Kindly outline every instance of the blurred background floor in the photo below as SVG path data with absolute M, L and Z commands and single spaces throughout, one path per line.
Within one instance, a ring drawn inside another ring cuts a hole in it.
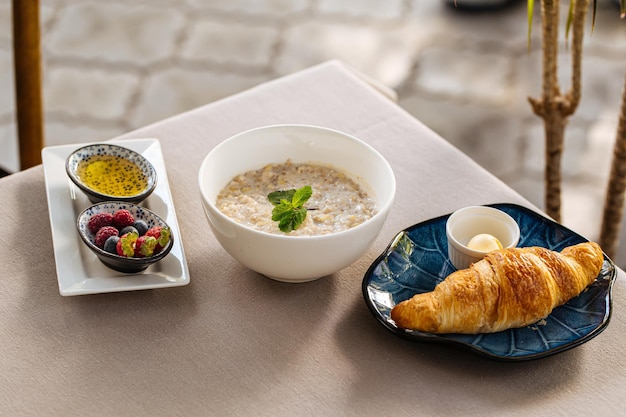
M 440 0 L 138 0 L 131 2 L 120 0 L 41 0 L 45 127 L 46 146 L 104 140 L 329 59 L 338 59 L 396 90 L 402 107 L 538 206 L 543 207 L 544 134 L 542 121 L 532 113 L 526 97 L 539 95 L 541 83 L 540 16 L 536 10 L 529 51 L 527 41 L 526 1 L 516 1 L 496 10 L 463 10 Z M 595 31 L 591 35 L 589 23 L 584 48 L 582 102 L 567 127 L 563 169 L 563 194 L 562 223 L 590 239 L 598 238 L 626 65 L 626 20 L 620 20 L 616 1 L 599 0 Z M 11 19 L 11 0 L 0 1 L 0 168 L 12 172 L 18 169 L 14 112 Z M 569 88 L 569 55 L 562 35 L 560 80 L 563 91 Z M 624 248 L 615 260 L 626 259 Z M 569 2 L 564 0 L 561 7 L 564 14 Z

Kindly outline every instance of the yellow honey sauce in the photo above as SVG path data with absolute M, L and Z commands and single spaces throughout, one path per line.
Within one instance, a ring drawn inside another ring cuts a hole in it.
M 148 186 L 148 179 L 144 174 L 141 168 L 135 163 L 125 158 L 114 155 L 97 155 L 79 163 L 77 167 L 77 175 L 84 184 L 95 191 L 112 196 L 123 197 L 128 197 L 136 195 L 145 190 Z

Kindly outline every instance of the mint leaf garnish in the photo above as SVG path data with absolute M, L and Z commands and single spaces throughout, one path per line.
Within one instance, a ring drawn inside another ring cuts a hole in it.
M 298 189 L 282 190 L 273 192 L 268 195 L 268 200 L 275 206 L 272 212 L 272 221 L 278 221 L 278 226 L 281 231 L 288 233 L 296 229 L 302 224 L 306 217 L 307 211 L 303 206 L 312 195 L 312 188 L 308 185 Z
M 291 202 L 296 191 L 295 189 L 289 189 L 291 190 L 277 191 L 273 192 L 268 195 L 268 198 L 271 203 L 276 206 L 280 204 L 282 199 L 283 200 L 288 200 L 286 201 Z
M 301 208 L 308 200 L 312 194 L 312 188 L 309 186 L 305 186 L 297 190 L 296 190 L 292 198 L 292 203 L 295 208 Z

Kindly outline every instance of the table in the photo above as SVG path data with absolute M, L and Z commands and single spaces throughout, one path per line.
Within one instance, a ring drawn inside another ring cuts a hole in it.
M 376 86 L 340 62 L 331 61 L 258 86 L 250 90 L 115 138 L 158 138 L 161 142 L 192 282 L 184 287 L 61 298 L 57 286 L 43 170 L 40 165 L 0 180 L 0 259 L 2 284 L 0 288 L 0 415 L 7 416 L 382 416 L 494 416 L 619 415 L 626 397 L 626 364 L 623 353 L 626 342 L 626 326 L 624 273 L 620 271 L 614 287 L 614 314 L 606 331 L 580 347 L 540 360 L 517 363 L 497 362 L 453 347 L 408 341 L 394 336 L 376 322 L 363 301 L 360 283 L 368 266 L 400 229 L 467 205 L 509 202 L 533 208 L 531 204 L 391 101 L 392 94 L 382 86 Z M 249 128 L 280 123 L 299 123 L 326 126 L 358 136 L 378 149 L 390 161 L 397 178 L 397 197 L 384 228 L 366 256 L 339 273 L 307 284 L 286 284 L 267 279 L 242 267 L 220 248 L 204 219 L 197 187 L 197 171 L 204 156 L 220 141 Z

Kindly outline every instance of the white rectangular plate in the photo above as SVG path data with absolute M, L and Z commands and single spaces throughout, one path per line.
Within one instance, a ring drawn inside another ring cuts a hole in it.
M 71 152 L 88 143 L 45 147 L 42 151 L 43 163 L 59 290 L 62 296 L 69 296 L 160 288 L 187 285 L 190 280 L 188 268 L 184 252 L 160 144 L 157 139 L 134 139 L 108 142 L 129 148 L 141 154 L 153 164 L 158 176 L 157 184 L 155 190 L 142 204 L 162 217 L 171 228 L 174 236 L 174 245 L 168 256 L 138 274 L 123 274 L 107 267 L 83 244 L 76 228 L 76 220 L 81 211 L 92 205 L 85 194 L 71 182 L 65 170 L 65 160 Z

